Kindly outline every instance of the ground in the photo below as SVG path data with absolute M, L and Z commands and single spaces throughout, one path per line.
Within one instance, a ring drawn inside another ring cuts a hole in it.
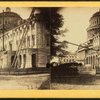
M 51 87 L 54 91 L 55 89 L 58 90 L 100 90 L 100 75 L 97 75 L 92 77 L 84 76 L 86 77 L 82 76 L 81 77 L 79 76 L 74 76 L 62 77 L 64 78 L 60 77 L 56 77 L 53 79 L 52 80 Z
M 49 74 L 34 74 L 32 75 L 23 75 L 19 76 L 13 75 L 0 75 L 0 89 L 19 89 L 17 90 L 21 89 L 25 89 L 23 90 L 28 89 L 35 89 L 33 90 L 42 89 L 49 89 L 50 88 L 49 85 L 49 76 L 50 78 Z
M 60 77 L 56 77 L 50 78 L 50 74 L 32 74 L 30 75 L 16 75 L 18 76 L 14 75 L 0 75 L 0 87 L 1 91 L 3 89 L 10 90 L 8 89 L 13 90 L 11 89 L 15 90 L 13 89 L 24 90 L 22 89 L 27 90 L 29 89 L 38 90 L 36 89 L 41 90 L 46 90 L 44 89 L 48 90 L 46 89 L 50 90 L 48 89 L 52 90 L 92 90 L 90 89 L 95 90 L 100 90 L 100 75 L 92 76 L 93 77 L 89 76 L 72 76 Z M 51 83 L 50 81 L 51 79 Z M 50 88 L 51 86 L 51 89 Z
M 66 84 L 57 84 L 53 83 L 52 86 L 53 91 L 54 89 L 57 90 L 100 90 L 100 85 L 76 85 L 72 84 L 74 85 Z

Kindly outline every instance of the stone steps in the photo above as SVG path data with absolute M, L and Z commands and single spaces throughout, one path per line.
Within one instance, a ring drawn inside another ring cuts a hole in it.
M 38 68 L 34 69 L 0 69 L 0 75 L 24 75 L 27 74 L 25 75 L 30 74 L 36 74 L 49 73 L 50 71 L 50 69 L 44 68 Z

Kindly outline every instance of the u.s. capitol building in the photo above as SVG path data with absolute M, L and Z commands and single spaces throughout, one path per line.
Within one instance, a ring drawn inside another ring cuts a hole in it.
M 0 69 L 9 68 L 9 69 L 16 68 L 18 69 L 23 68 L 29 68 L 42 67 L 46 67 L 46 65 L 49 61 L 50 57 L 50 34 L 47 29 L 46 31 L 45 25 L 43 25 L 41 15 L 39 12 L 34 14 L 33 16 L 33 12 L 34 13 L 32 9 L 32 12 L 29 18 L 25 20 L 19 15 L 16 13 L 11 11 L 11 10 L 8 6 L 5 11 L 0 13 Z M 31 17 L 32 15 L 33 17 L 33 18 Z
M 90 64 L 91 66 L 91 67 L 99 69 L 97 68 L 100 68 L 100 11 L 99 11 L 95 13 L 94 13 L 92 17 L 90 18 L 89 22 L 90 24 L 88 28 L 87 29 L 87 41 L 79 46 L 77 53 L 78 55 L 78 61 L 82 62 L 84 64 Z

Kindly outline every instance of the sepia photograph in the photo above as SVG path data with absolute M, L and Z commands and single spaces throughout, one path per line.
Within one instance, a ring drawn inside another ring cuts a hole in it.
M 100 89 L 99 77 L 100 71 L 100 61 L 99 57 L 100 51 L 99 53 L 100 43 L 100 34 L 99 36 L 100 29 L 99 24 L 100 26 L 100 8 L 98 7 L 42 7 L 1 7 L 0 10 L 0 82 L 0 89 L 24 89 L 39 90 L 37 89 L 44 90 L 54 90 L 58 89 L 63 90 L 70 90 L 77 89 L 75 90 L 86 89 Z
M 59 8 L 58 11 L 58 17 L 57 15 L 55 21 L 59 20 L 58 21 L 55 25 L 58 27 L 52 28 L 51 27 L 52 32 L 51 41 L 51 83 L 51 89 L 56 90 L 92 90 L 99 90 L 100 88 L 100 7 L 65 7 L 63 8 Z
M 34 90 L 41 89 L 49 89 L 50 87 L 50 69 L 48 65 L 50 61 L 50 32 L 46 27 L 42 17 L 42 11 L 40 8 L 26 7 L 1 7 L 0 10 L 0 89 L 7 89 L 5 90 L 15 89 L 19 90 L 22 89 L 26 90 L 27 89 L 36 89 Z
M 74 2 L 39 2 L 28 1 L 20 2 L 0 2 L 0 98 L 59 98 L 99 98 L 100 86 L 100 2 L 78 2 L 80 1 Z

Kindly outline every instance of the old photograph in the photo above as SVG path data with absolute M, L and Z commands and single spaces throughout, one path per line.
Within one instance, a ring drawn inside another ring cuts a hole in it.
M 40 8 L 26 7 L 1 7 L 0 10 L 0 89 L 18 89 L 18 90 L 22 89 L 26 90 L 27 89 L 49 89 L 50 87 L 50 69 L 48 65 L 48 64 L 50 61 L 50 31 L 47 30 L 45 24 L 43 20 L 42 15 L 40 11 L 41 10 Z
M 54 29 L 51 28 L 52 30 L 51 45 L 51 89 L 56 90 L 92 90 L 99 90 L 100 88 L 100 44 L 100 8 L 98 7 L 66 7 L 64 8 L 59 8 L 58 11 L 59 15 L 59 19 L 57 16 L 56 20 L 58 20 L 57 27 Z
M 0 7 L 0 89 L 9 90 L 13 89 L 22 90 L 81 90 L 100 89 L 100 32 L 100 7 Z

